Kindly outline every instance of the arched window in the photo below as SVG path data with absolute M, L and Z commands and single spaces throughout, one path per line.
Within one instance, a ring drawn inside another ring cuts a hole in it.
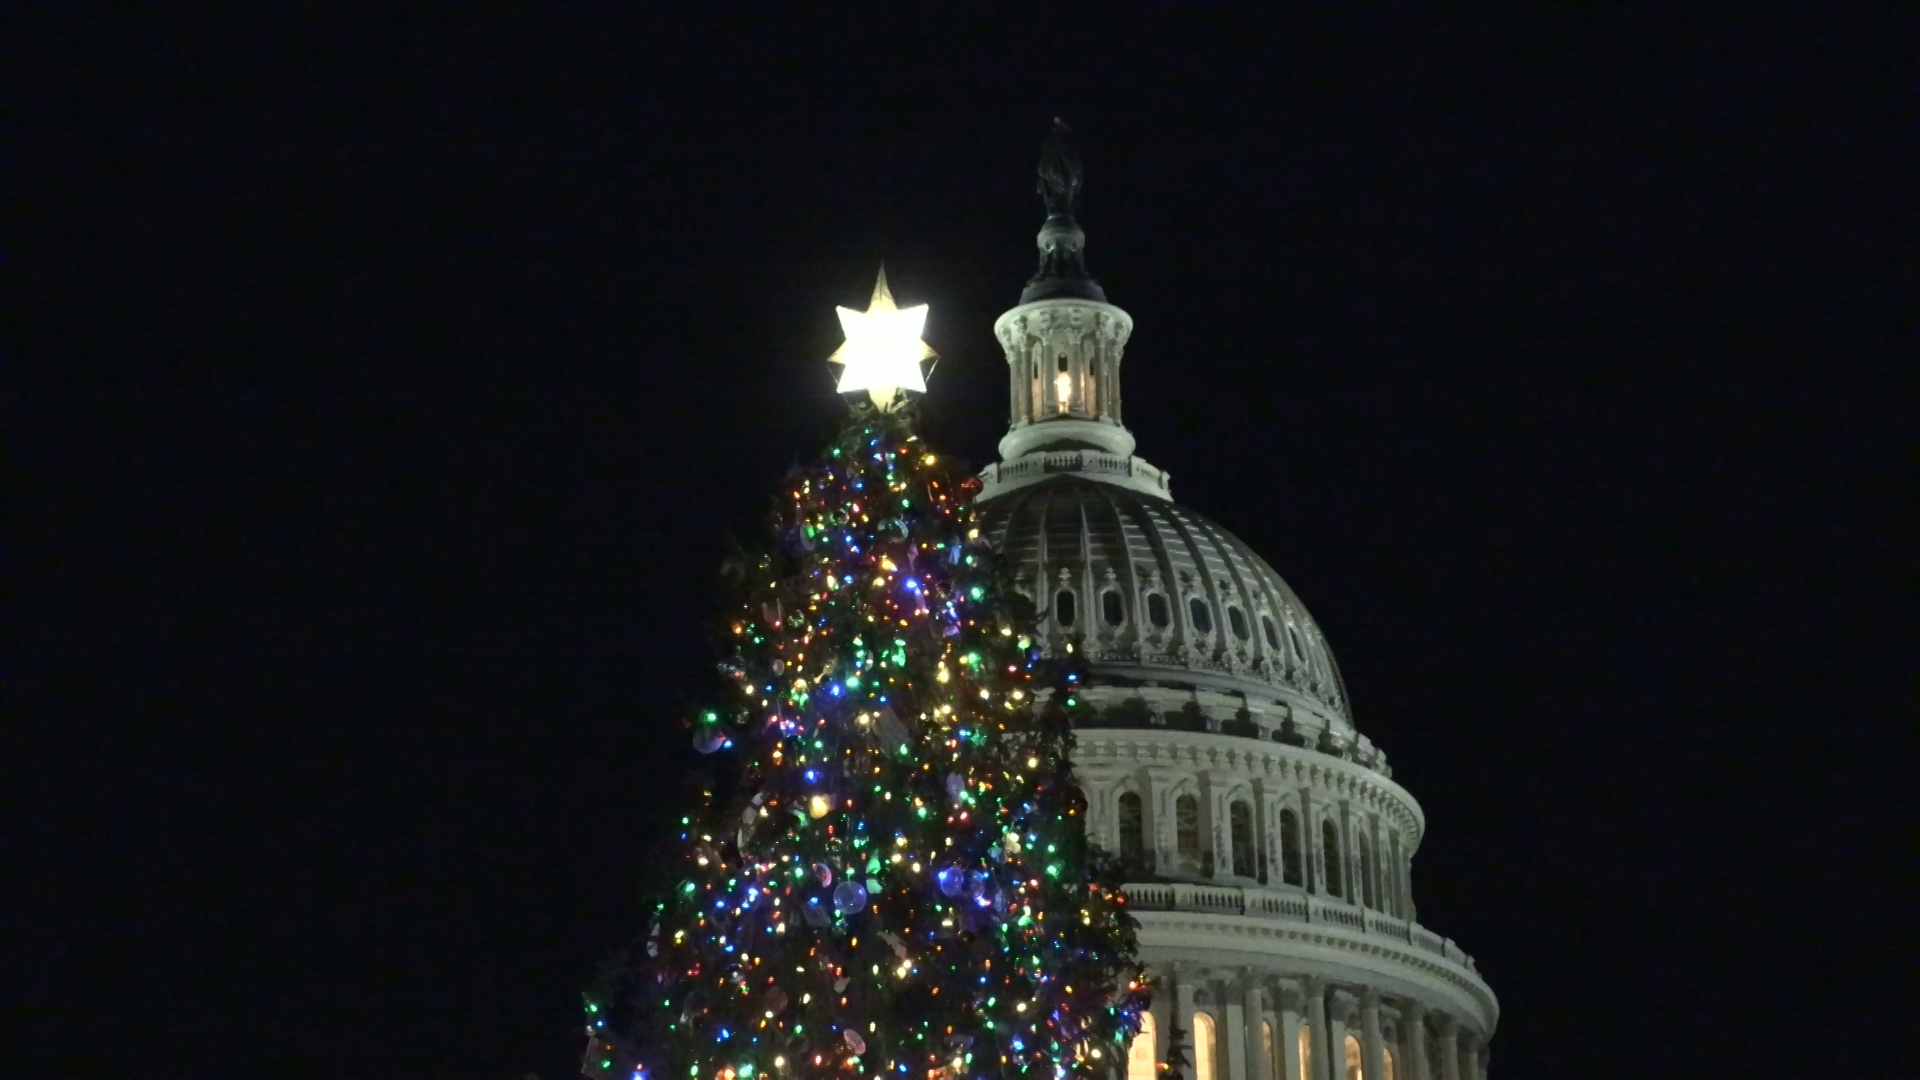
M 1341 898 L 1345 895 L 1343 885 L 1338 830 L 1332 820 L 1325 820 L 1322 829 L 1322 856 L 1324 861 L 1327 893 Z
M 1354 1035 L 1347 1035 L 1344 1041 L 1345 1070 L 1344 1074 L 1345 1080 L 1365 1080 L 1363 1073 L 1363 1058 L 1359 1041 Z
M 1308 1025 L 1302 1024 L 1299 1028 L 1297 1034 L 1297 1043 L 1300 1071 L 1297 1080 L 1309 1080 L 1313 1075 L 1312 1050 L 1312 1042 L 1311 1031 Z
M 1360 836 L 1357 843 L 1360 868 L 1360 891 L 1363 904 L 1367 907 L 1377 909 L 1377 899 L 1374 880 L 1374 870 L 1371 845 L 1365 836 Z
M 1196 1011 L 1193 1015 L 1193 1054 L 1194 1080 L 1218 1080 L 1215 1064 L 1215 1022 L 1208 1013 Z
M 1275 626 L 1270 616 L 1264 614 L 1260 617 L 1264 638 L 1269 649 L 1278 650 L 1280 645 Z
M 1288 625 L 1288 634 L 1292 644 L 1294 654 L 1300 662 L 1304 663 L 1306 659 L 1306 651 L 1296 627 Z
M 1121 594 L 1113 589 L 1102 592 L 1102 614 L 1105 621 L 1109 626 L 1120 626 L 1124 620 L 1124 610 Z
M 1152 1014 L 1143 1012 L 1141 1016 L 1141 1027 L 1129 1046 L 1127 1080 L 1157 1080 L 1157 1072 L 1155 1050 L 1155 1027 Z
M 1118 826 L 1120 855 L 1123 861 L 1138 863 L 1144 860 L 1144 829 L 1142 796 L 1133 792 L 1120 794 L 1118 801 Z
M 1210 608 L 1204 599 L 1196 596 L 1189 599 L 1189 607 L 1192 624 L 1196 632 L 1202 634 L 1210 634 L 1212 629 Z
M 1280 830 L 1283 884 L 1298 886 L 1304 885 L 1304 879 L 1301 854 L 1301 840 L 1298 816 L 1290 809 L 1283 809 L 1280 814 Z
M 1228 611 L 1230 627 L 1234 635 L 1238 640 L 1245 641 L 1249 638 L 1250 630 L 1243 611 L 1238 606 L 1230 606 Z
M 1056 593 L 1055 614 L 1058 624 L 1064 627 L 1070 627 L 1074 625 L 1076 614 L 1076 600 L 1074 592 L 1069 589 L 1061 589 Z
M 1270 1075 L 1279 1076 L 1281 1072 L 1280 1060 L 1276 1055 L 1276 1049 L 1274 1041 L 1274 1032 L 1271 1023 L 1262 1020 L 1260 1027 L 1262 1050 L 1266 1060 L 1270 1063 Z M 1258 1070 L 1251 1070 L 1256 1076 L 1260 1075 Z
M 1231 805 L 1229 814 L 1232 852 L 1232 871 L 1235 876 L 1251 878 L 1257 875 L 1252 810 L 1246 801 L 1235 801 Z
M 1148 594 L 1147 601 L 1149 620 L 1155 627 L 1164 628 L 1170 624 L 1170 610 L 1165 595 L 1158 593 Z
M 1176 850 L 1183 869 L 1197 873 L 1201 864 L 1199 817 L 1197 797 L 1189 794 L 1179 796 L 1175 801 L 1175 814 Z
M 1383 1048 L 1383 1080 L 1395 1080 L 1395 1067 L 1394 1056 L 1390 1048 Z

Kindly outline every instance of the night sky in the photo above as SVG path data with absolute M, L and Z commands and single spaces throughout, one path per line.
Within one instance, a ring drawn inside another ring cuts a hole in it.
M 1287 577 L 1329 635 L 1357 712 L 1430 822 L 1413 874 L 1420 919 L 1473 953 L 1504 1007 L 1492 1062 L 1502 1077 L 1890 1075 L 1911 1066 L 1912 796 L 1912 103 L 1911 26 L 1810 7 L 1710 21 L 1674 7 L 1524 20 L 1401 14 L 1259 22 L 1048 7 L 866 8 L 802 20 L 751 10 L 680 23 L 570 7 L 345 9 L 258 4 L 201 21 L 159 9 L 23 24 L 37 90 L 15 113 L 9 185 L 21 391 L 5 398 L 13 493 L 9 748 L 7 1076 L 565 1078 L 578 1066 L 579 993 L 599 958 L 642 929 L 639 871 L 696 759 L 677 721 L 708 689 L 721 554 L 843 415 L 823 359 L 840 343 L 834 305 L 863 307 L 882 259 L 901 303 L 931 303 L 929 437 L 980 466 L 1005 428 L 1005 363 L 990 328 L 1033 271 L 1033 161 L 1053 115 L 1080 133 L 1089 266 L 1137 325 L 1124 368 L 1128 424 L 1182 501 L 1234 530 Z

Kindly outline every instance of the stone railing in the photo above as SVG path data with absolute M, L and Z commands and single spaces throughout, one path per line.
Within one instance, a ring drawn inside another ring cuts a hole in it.
M 1126 479 L 1126 486 L 1165 498 L 1170 497 L 1169 477 L 1166 472 L 1136 457 L 1121 456 L 1096 450 L 1077 449 L 1061 451 L 1041 451 L 1024 454 L 1009 461 L 998 462 L 985 467 L 978 476 L 983 485 L 982 497 L 1019 482 L 1061 473 L 1077 473 Z
M 1146 911 L 1189 911 L 1327 924 L 1400 941 L 1447 959 L 1477 973 L 1473 959 L 1450 940 L 1412 922 L 1336 900 L 1304 893 L 1232 886 L 1162 883 L 1126 883 L 1121 889 L 1134 909 Z

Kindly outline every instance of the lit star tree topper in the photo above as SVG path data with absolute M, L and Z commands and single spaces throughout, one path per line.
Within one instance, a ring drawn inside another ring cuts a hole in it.
M 843 366 L 836 389 L 842 393 L 865 390 L 881 411 L 894 411 L 906 402 L 904 391 L 927 392 L 922 362 L 937 359 L 937 353 L 921 339 L 929 307 L 923 304 L 901 310 L 890 293 L 882 266 L 867 310 L 861 313 L 842 306 L 836 309 L 846 340 L 828 361 Z

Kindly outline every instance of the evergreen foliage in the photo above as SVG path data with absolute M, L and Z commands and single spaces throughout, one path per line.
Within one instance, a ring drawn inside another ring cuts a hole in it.
M 1122 1070 L 1146 1000 L 1130 919 L 1107 864 L 1086 842 L 1084 799 L 1070 776 L 1077 671 L 1042 660 L 1031 636 L 1032 606 L 1000 579 L 970 500 L 977 482 L 914 435 L 911 417 L 861 408 L 819 461 L 790 473 L 761 545 L 737 561 L 725 698 L 692 722 L 696 750 L 733 757 L 731 777 L 688 813 L 660 865 L 667 873 L 646 934 L 607 967 L 588 997 L 585 1076 L 665 1080 L 782 1080 L 789 1077 L 1108 1077 Z

